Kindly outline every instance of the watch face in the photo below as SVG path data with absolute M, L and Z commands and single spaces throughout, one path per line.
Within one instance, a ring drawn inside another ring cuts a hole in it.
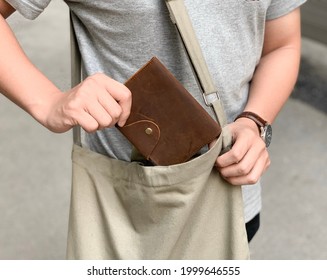
M 271 125 L 267 124 L 269 125 L 266 125 L 265 130 L 264 140 L 266 144 L 266 148 L 267 147 L 270 145 L 272 138 L 272 129 Z

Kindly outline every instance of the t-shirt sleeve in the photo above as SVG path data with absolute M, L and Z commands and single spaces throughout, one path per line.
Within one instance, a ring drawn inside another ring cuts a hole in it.
M 9 4 L 15 8 L 18 12 L 28 19 L 34 19 L 43 12 L 43 10 L 47 7 L 51 0 L 6 0 Z
M 266 19 L 269 20 L 271 20 L 280 17 L 289 13 L 300 6 L 307 1 L 305 0 L 271 0 L 271 3 L 267 11 Z

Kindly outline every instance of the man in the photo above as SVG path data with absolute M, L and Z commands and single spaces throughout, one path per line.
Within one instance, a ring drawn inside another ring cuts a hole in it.
M 32 20 L 47 6 L 50 0 L 29 0 L 24 2 L 16 0 L 0 0 L 0 34 L 1 38 L 0 51 L 0 91 L 10 99 L 29 113 L 39 122 L 53 132 L 62 133 L 79 124 L 87 133 L 85 141 L 88 147 L 94 151 L 125 161 L 130 161 L 131 145 L 114 127 L 115 123 L 123 127 L 130 112 L 132 94 L 122 83 L 153 56 L 157 56 L 174 74 L 204 107 L 203 100 L 192 74 L 178 37 L 170 22 L 164 1 L 142 0 L 132 4 L 127 1 L 65 1 L 72 11 L 72 18 L 79 46 L 83 59 L 83 73 L 86 78 L 82 83 L 64 94 L 36 68 L 28 60 L 19 46 L 4 19 L 16 10 Z M 260 190 L 260 178 L 270 164 L 269 156 L 265 141 L 269 140 L 264 132 L 268 124 L 272 123 L 291 92 L 296 80 L 300 57 L 300 14 L 299 7 L 306 0 L 263 0 L 259 1 L 243 0 L 222 1 L 206 0 L 198 4 L 190 0 L 185 0 L 186 4 L 210 71 L 219 90 L 227 116 L 234 143 L 233 148 L 225 154 L 217 158 L 216 167 L 224 179 L 234 185 L 243 185 L 244 208 L 249 240 L 253 237 L 259 226 L 259 213 L 261 209 Z

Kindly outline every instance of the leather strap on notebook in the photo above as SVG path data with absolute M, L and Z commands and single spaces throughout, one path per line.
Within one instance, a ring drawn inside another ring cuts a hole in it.
M 197 79 L 199 86 L 202 91 L 205 102 L 207 106 L 211 106 L 215 112 L 219 122 L 222 127 L 227 124 L 226 117 L 215 85 L 212 79 L 205 60 L 199 43 L 194 30 L 186 8 L 183 0 L 165 0 L 169 11 L 172 22 L 174 23 L 179 33 L 183 43 L 195 76 Z

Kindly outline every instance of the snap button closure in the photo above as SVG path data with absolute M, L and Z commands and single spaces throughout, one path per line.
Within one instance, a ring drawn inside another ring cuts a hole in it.
M 147 135 L 151 135 L 153 132 L 154 131 L 150 128 L 147 128 L 145 131 L 145 132 Z

